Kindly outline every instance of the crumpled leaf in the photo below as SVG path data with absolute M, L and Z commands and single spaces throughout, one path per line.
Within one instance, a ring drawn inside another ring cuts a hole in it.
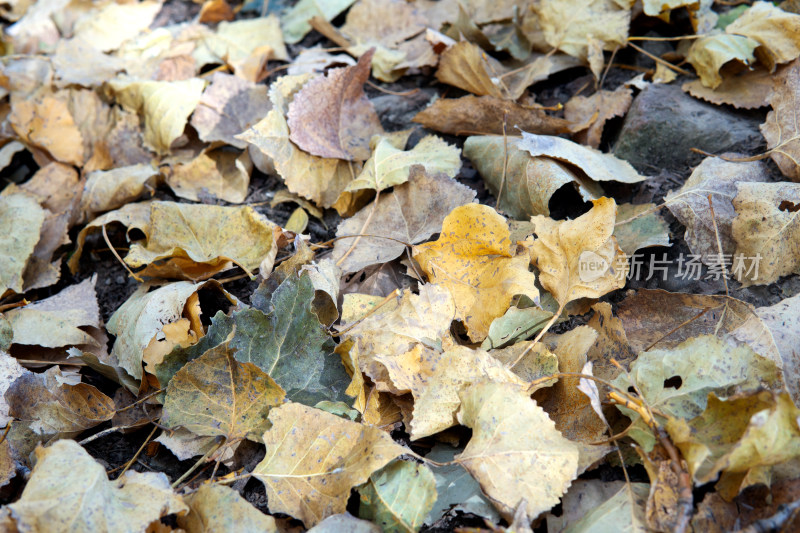
M 585 297 L 596 298 L 625 285 L 628 268 L 626 255 L 619 248 L 616 239 L 612 236 L 617 210 L 614 200 L 604 197 L 594 201 L 593 209 L 573 220 L 556 221 L 540 215 L 532 217 L 537 237 L 530 246 L 531 256 L 540 270 L 539 280 L 543 287 L 551 293 L 562 307 L 572 300 Z
M 348 8 L 356 0 L 326 0 L 322 2 L 318 0 L 300 0 L 282 16 L 281 25 L 285 41 L 290 44 L 296 44 L 312 29 L 309 20 L 314 17 L 319 16 L 328 22 Z
M 288 403 L 271 411 L 269 419 L 273 426 L 262 435 L 267 448 L 267 456 L 253 469 L 253 476 L 265 484 L 270 512 L 282 512 L 299 519 L 308 527 L 318 524 L 326 517 L 344 512 L 351 488 L 365 482 L 374 471 L 384 466 L 396 457 L 406 452 L 405 448 L 394 443 L 390 436 L 376 427 L 362 425 L 319 410 L 294 403 Z
M 613 234 L 623 252 L 630 257 L 640 249 L 653 246 L 670 246 L 669 228 L 666 221 L 656 208 L 656 204 L 619 204 L 617 208 L 617 220 Z
M 800 15 L 785 11 L 768 2 L 759 1 L 755 3 L 724 29 L 727 33 L 732 34 L 742 35 L 757 41 L 761 46 L 756 50 L 756 54 L 760 61 L 765 64 L 770 71 L 774 71 L 775 65 L 793 60 L 800 56 Z
M 732 234 L 737 247 L 731 268 L 733 275 L 745 286 L 770 283 L 782 276 L 796 272 L 800 267 L 800 250 L 797 245 L 797 236 L 800 229 L 800 222 L 795 211 L 800 202 L 800 184 L 783 182 L 777 183 L 736 183 L 737 193 L 733 201 L 733 205 L 737 215 L 732 224 Z
M 554 506 L 577 474 L 578 451 L 573 443 L 561 436 L 543 410 L 530 399 L 524 387 L 506 383 L 484 383 L 472 386 L 461 394 L 462 406 L 458 416 L 460 422 L 473 430 L 472 437 L 463 452 L 455 457 L 455 461 L 465 467 L 480 484 L 483 492 L 492 502 L 504 518 L 509 519 L 523 500 L 527 505 L 525 512 L 530 520 Z
M 355 66 L 329 70 L 326 76 L 320 76 L 308 82 L 295 95 L 288 108 L 287 120 L 290 131 L 290 139 L 300 148 L 316 156 L 349 160 L 366 160 L 369 156 L 369 143 L 371 136 L 383 132 L 379 119 L 371 103 L 363 92 L 363 85 L 369 76 L 369 66 L 373 55 L 366 52 Z
M 468 95 L 460 98 L 438 98 L 414 117 L 413 121 L 433 130 L 453 135 L 502 135 L 504 119 L 506 123 L 507 133 L 512 134 L 517 129 L 541 134 L 556 135 L 570 131 L 571 118 L 563 119 L 547 115 L 543 110 L 524 106 L 515 102 L 491 96 L 478 96 Z
M 137 199 L 147 191 L 155 191 L 161 172 L 151 164 L 139 164 L 130 166 L 119 167 L 108 170 L 99 170 L 92 172 L 87 175 L 81 200 L 81 211 L 90 219 L 94 218 L 97 214 L 115 209 Z
M 772 109 L 767 115 L 765 123 L 761 125 L 761 131 L 771 152 L 770 156 L 780 169 L 783 174 L 794 181 L 800 181 L 800 166 L 797 162 L 800 158 L 800 125 L 795 114 L 795 104 L 800 96 L 800 60 L 796 60 L 780 70 L 773 78 L 772 91 L 767 100 Z
M 197 491 L 185 497 L 184 501 L 189 507 L 189 513 L 178 515 L 177 521 L 179 526 L 187 531 L 194 533 L 207 533 L 239 530 L 244 531 L 258 531 L 264 533 L 277 533 L 278 529 L 274 518 L 261 512 L 232 489 L 223 485 L 215 484 L 211 485 L 203 484 Z
M 732 224 L 736 214 L 733 203 L 738 182 L 764 182 L 768 180 L 768 173 L 765 164 L 759 161 L 736 163 L 713 157 L 707 157 L 697 166 L 681 188 L 668 193 L 665 199 L 665 203 L 674 216 L 686 227 L 685 239 L 692 253 L 701 256 L 700 260 L 707 264 L 719 264 L 718 255 L 717 236 L 719 236 L 723 254 L 733 254 L 735 247 L 732 232 Z M 715 216 L 713 221 L 709 205 L 708 195 L 711 195 Z
M 564 106 L 564 118 L 575 125 L 589 124 L 583 129 L 573 134 L 573 139 L 577 142 L 584 144 L 596 149 L 600 146 L 604 127 L 607 121 L 615 117 L 624 115 L 633 101 L 631 87 L 621 86 L 614 91 L 601 90 L 588 97 L 578 95 L 571 98 Z M 520 126 L 521 130 L 539 134 L 553 135 L 554 133 L 531 130 Z
M 360 496 L 359 516 L 379 525 L 384 532 L 415 532 L 420 529 L 426 516 L 436 500 L 437 495 L 434 476 L 428 466 L 407 461 L 396 460 L 379 470 L 372 473 L 367 483 L 358 489 Z
M 372 189 L 378 191 L 407 182 L 412 174 L 412 168 L 416 165 L 422 166 L 427 174 L 443 174 L 451 178 L 455 177 L 461 167 L 460 150 L 450 145 L 439 137 L 430 135 L 423 138 L 410 150 L 406 151 L 394 145 L 390 139 L 383 137 L 378 140 L 370 157 L 365 163 L 361 172 L 353 181 L 349 183 L 345 190 L 352 191 L 363 189 Z
M 0 248 L 4 251 L 0 256 L 0 296 L 9 289 L 19 294 L 23 292 L 25 268 L 40 238 L 40 232 L 45 220 L 47 211 L 41 207 L 33 194 L 21 193 L 0 196 Z
M 19 500 L 9 506 L 13 520 L 20 531 L 38 531 L 43 533 L 61 531 L 117 531 L 123 533 L 136 533 L 145 530 L 151 523 L 168 514 L 187 512 L 187 507 L 179 496 L 175 495 L 170 487 L 168 478 L 162 473 L 142 473 L 130 471 L 115 481 L 108 481 L 104 468 L 98 463 L 76 442 L 69 440 L 60 440 L 46 448 L 36 447 L 37 462 Z
M 525 150 L 521 148 L 521 141 L 517 138 L 508 138 L 505 142 L 501 136 L 472 136 L 467 138 L 464 145 L 464 154 L 478 170 L 491 191 L 496 196 L 501 193 L 499 207 L 515 219 L 525 219 L 533 215 L 550 215 L 549 202 L 555 191 L 571 183 L 586 200 L 602 197 L 603 192 L 597 183 L 575 172 L 560 162 L 544 157 L 533 157 Z M 505 177 L 503 170 L 506 166 Z
M 197 106 L 201 98 L 205 82 L 197 77 L 186 80 L 176 81 L 143 81 L 111 80 L 109 84 L 116 96 L 118 102 L 128 110 L 143 114 L 145 124 L 144 137 L 145 145 L 161 155 L 169 153 L 172 143 L 182 135 L 189 116 Z
M 240 154 L 232 150 L 219 149 L 204 151 L 194 159 L 186 163 L 178 163 L 174 165 L 167 177 L 166 182 L 177 196 L 194 201 L 199 201 L 201 196 L 218 198 L 231 203 L 240 203 L 244 201 L 247 195 L 252 164 L 246 153 Z
M 483 340 L 488 333 L 491 322 L 506 312 L 514 295 L 523 294 L 538 303 L 539 293 L 535 286 L 535 275 L 527 270 L 528 259 L 523 255 L 513 256 L 508 226 L 504 218 L 491 208 L 480 204 L 469 204 L 453 210 L 444 220 L 440 238 L 435 241 L 413 247 L 413 255 L 430 282 L 444 287 L 452 294 L 456 307 L 456 318 L 464 321 L 469 337 L 475 342 Z
M 703 85 L 712 89 L 718 88 L 723 80 L 719 72 L 723 65 L 733 60 L 737 60 L 746 65 L 756 60 L 753 52 L 760 44 L 755 40 L 744 36 L 718 33 L 702 36 L 694 41 L 688 53 L 687 60 L 695 69 L 698 74 Z
M 337 237 L 360 234 L 366 220 L 371 217 L 366 234 L 396 239 L 400 242 L 384 238 L 362 237 L 340 265 L 344 272 L 356 272 L 370 265 L 384 263 L 401 256 L 406 248 L 403 243 L 418 244 L 441 230 L 443 220 L 450 211 L 473 200 L 475 192 L 443 174 L 431 174 L 411 166 L 409 182 L 395 187 L 391 193 L 380 197 L 376 207 L 363 209 L 354 216 L 342 222 L 337 229 Z M 335 242 L 332 258 L 338 262 L 353 245 L 353 239 L 340 239 Z
M 87 429 L 94 427 L 112 418 L 115 411 L 114 401 L 93 386 L 80 382 L 80 376 L 73 373 L 64 374 L 57 365 L 42 373 L 25 372 L 6 391 L 5 398 L 9 406 L 9 415 L 26 423 L 35 434 L 48 438 L 55 436 L 66 438 L 72 437 Z
M 179 370 L 169 382 L 163 409 L 162 424 L 168 427 L 181 426 L 200 436 L 223 436 L 227 445 L 245 438 L 257 441 L 269 426 L 267 419 L 270 408 L 282 404 L 285 393 L 271 377 L 252 363 L 239 363 L 234 357 L 234 349 L 227 343 L 211 349 Z
M 262 72 L 268 60 L 288 60 L 288 53 L 284 45 L 279 20 L 274 14 L 261 17 L 230 22 L 224 21 L 219 24 L 216 32 L 205 37 L 204 43 L 215 56 L 231 67 L 236 75 L 252 82 L 256 82 L 262 80 Z
M 191 124 L 197 131 L 200 139 L 207 142 L 221 141 L 241 149 L 246 148 L 246 142 L 235 137 L 263 118 L 269 111 L 271 107 L 265 86 L 252 83 L 237 76 L 216 72 L 211 78 L 211 82 L 203 93 L 191 118 Z
M 616 181 L 624 183 L 633 183 L 644 181 L 647 177 L 639 175 L 629 163 L 610 154 L 606 154 L 585 146 L 580 145 L 559 137 L 540 135 L 522 132 L 522 140 L 518 142 L 518 147 L 529 152 L 531 156 L 544 156 L 563 161 L 577 166 L 590 178 L 596 181 Z

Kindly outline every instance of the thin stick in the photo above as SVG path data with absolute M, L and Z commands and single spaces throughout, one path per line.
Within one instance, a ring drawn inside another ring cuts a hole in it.
M 24 299 L 18 302 L 0 305 L 0 313 L 3 313 L 11 309 L 27 306 L 30 302 L 26 299 L 22 298 Z
M 687 76 L 693 76 L 691 73 L 666 61 L 636 45 L 632 42 L 628 42 L 628 45 L 658 63 L 674 71 Z
M 254 475 L 251 471 L 250 473 L 243 474 L 239 476 L 233 476 L 228 478 L 224 477 L 219 480 L 213 482 L 216 484 L 223 484 L 228 485 L 226 484 L 234 483 L 239 480 L 243 479 L 248 478 Z
M 221 441 L 207 451 L 196 463 L 171 485 L 173 489 L 180 485 L 182 482 L 214 453 L 220 448 L 224 445 L 225 441 L 223 438 Z
M 502 175 L 498 195 L 496 201 L 495 210 L 498 210 L 500 201 L 502 196 L 506 179 L 508 163 L 508 155 L 507 130 L 507 111 L 504 111 L 502 125 L 503 137 L 504 155 Z
M 730 297 L 729 290 L 727 280 L 727 271 L 724 260 L 722 247 L 717 224 L 712 200 L 712 196 L 710 193 L 707 197 L 711 213 L 712 220 L 715 234 L 719 257 L 722 264 L 723 274 L 723 278 L 725 289 L 726 296 Z
M 419 92 L 421 90 L 418 88 L 413 89 L 406 91 L 398 92 L 389 90 L 381 87 L 368 80 L 367 79 L 366 84 L 375 89 L 386 94 L 397 96 L 410 96 Z
M 378 202 L 380 197 L 380 189 L 378 189 L 370 211 L 359 233 L 359 234 L 363 234 L 369 225 L 377 209 Z M 361 240 L 361 236 L 359 235 L 352 244 L 345 254 L 336 262 L 336 266 L 340 266 L 344 261 L 354 250 L 357 245 Z
M 377 305 L 371 309 L 365 314 L 357 320 L 342 330 L 337 332 L 336 335 L 340 337 L 354 328 L 354 327 L 373 314 L 378 310 L 389 302 L 393 298 L 399 295 L 399 288 L 397 288 L 388 295 Z
M 158 428 L 157 426 L 154 426 L 151 432 L 142 444 L 135 454 L 128 462 L 118 477 L 123 476 L 127 470 L 131 467 L 136 460 L 154 435 Z
M 628 37 L 626 41 L 676 41 L 690 39 L 696 39 L 701 37 L 703 35 L 686 35 L 688 36 L 666 37 L 656 37 L 636 36 Z
M 696 320 L 708 312 L 712 307 L 706 307 L 692 318 L 689 319 L 680 324 L 662 336 L 647 347 L 644 351 L 648 351 L 656 345 L 680 329 L 684 327 L 690 323 Z
M 614 59 L 620 47 L 618 46 L 613 50 L 611 55 L 597 86 L 601 90 L 608 73 L 612 65 Z
M 116 411 L 118 413 L 123 412 L 134 407 L 139 404 L 140 404 L 154 396 L 155 396 L 166 390 L 166 388 L 162 388 L 149 393 L 133 403 Z
M 549 328 L 553 325 L 565 308 L 565 304 L 561 304 L 557 311 L 550 320 L 545 326 L 538 334 L 533 341 L 517 358 L 512 364 L 506 367 L 510 369 L 517 365 L 532 349 L 535 344 L 540 341 Z
M 108 237 L 105 223 L 101 226 L 104 239 L 112 253 L 122 265 L 137 282 L 143 283 L 143 279 L 139 277 L 127 266 L 119 255 L 116 250 L 112 245 Z
M 10 430 L 13 420 L 10 420 L 6 425 L 5 429 L 3 433 L 0 437 L 0 444 L 2 444 L 5 440 Z
M 350 238 L 364 237 L 379 238 L 385 239 L 400 243 L 404 245 L 409 248 L 413 246 L 413 245 L 402 240 L 386 236 L 371 234 L 366 234 L 362 233 L 360 234 L 356 234 L 341 236 L 325 241 L 321 243 L 309 243 L 309 246 L 317 248 L 329 248 L 331 244 L 339 240 Z

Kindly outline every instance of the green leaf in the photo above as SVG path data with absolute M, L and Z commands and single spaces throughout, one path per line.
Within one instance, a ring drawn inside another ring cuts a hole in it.
M 359 516 L 378 524 L 384 533 L 407 532 L 415 532 L 419 530 L 425 517 L 432 507 L 436 499 L 435 479 L 429 468 L 424 465 L 400 460 L 396 460 L 371 475 L 368 482 L 358 489 L 360 496 Z
M 650 488 L 648 484 L 638 483 L 632 483 L 621 488 L 617 493 L 600 505 L 591 510 L 581 519 L 566 529 L 563 533 L 617 533 L 622 531 L 632 533 L 645 533 L 649 530 L 645 515 L 645 510 Z

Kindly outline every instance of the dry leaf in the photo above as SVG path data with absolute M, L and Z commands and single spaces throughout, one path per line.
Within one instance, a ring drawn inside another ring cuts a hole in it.
M 359 515 L 379 525 L 382 531 L 393 532 L 414 532 L 420 529 L 426 516 L 435 502 L 437 496 L 434 475 L 427 466 L 407 461 L 396 460 L 380 470 L 373 473 L 366 484 L 359 489 L 360 498 Z
M 462 406 L 458 416 L 459 421 L 473 430 L 472 437 L 464 451 L 454 458 L 480 483 L 482 491 L 492 502 L 504 518 L 509 519 L 520 504 L 527 504 L 525 510 L 529 521 L 555 505 L 577 475 L 578 451 L 573 443 L 561 436 L 545 412 L 531 400 L 523 387 L 506 383 L 483 383 L 471 387 L 461 394 Z
M 36 196 L 43 207 L 55 214 L 70 213 L 69 222 L 71 226 L 77 219 L 78 213 L 77 204 L 81 199 L 81 181 L 74 167 L 57 162 L 53 162 L 37 170 L 29 180 L 20 186 L 21 189 Z M 3 194 L 8 194 L 12 190 L 9 186 Z
M 628 256 L 632 256 L 640 249 L 653 246 L 670 246 L 670 234 L 668 224 L 655 204 L 622 204 L 617 206 L 617 220 L 613 234 L 617 241 L 621 250 Z
M 440 81 L 463 89 L 479 96 L 487 95 L 500 99 L 508 97 L 498 80 L 496 84 L 494 79 L 506 70 L 495 60 L 483 52 L 478 46 L 467 41 L 463 41 L 451 47 L 442 54 L 436 74 L 436 78 Z
M 767 115 L 765 123 L 761 127 L 761 131 L 767 142 L 771 157 L 778 166 L 783 174 L 794 181 L 800 181 L 800 166 L 797 162 L 800 157 L 800 125 L 797 120 L 796 113 L 796 102 L 800 93 L 800 60 L 796 60 L 780 70 L 773 80 L 773 91 L 767 100 L 772 109 Z
M 356 272 L 368 266 L 387 262 L 401 256 L 406 248 L 404 243 L 416 244 L 424 241 L 441 230 L 443 218 L 454 208 L 470 202 L 474 197 L 473 191 L 442 174 L 431 175 L 419 169 L 412 169 L 409 182 L 394 188 L 390 194 L 381 196 L 373 212 L 371 208 L 365 208 L 354 216 L 342 222 L 337 230 L 337 237 L 360 233 L 367 218 L 372 217 L 366 233 L 388 238 L 362 237 L 353 250 L 340 265 L 344 272 Z M 334 244 L 333 259 L 338 261 L 353 246 L 353 239 L 340 239 Z
M 555 192 L 568 184 L 572 184 L 585 200 L 591 200 L 603 196 L 603 192 L 599 185 L 572 170 L 560 162 L 544 157 L 532 157 L 529 152 L 521 148 L 522 141 L 518 138 L 504 138 L 496 136 L 469 136 L 464 145 L 464 155 L 469 158 L 481 175 L 491 192 L 496 196 L 500 195 L 499 207 L 516 219 L 526 219 L 533 215 L 550 215 L 549 202 Z
M 253 469 L 253 475 L 265 484 L 270 511 L 286 513 L 301 520 L 308 527 L 314 526 L 329 516 L 344 512 L 351 488 L 366 481 L 372 472 L 382 467 L 396 457 L 406 452 L 405 448 L 394 443 L 388 435 L 377 428 L 354 423 L 320 410 L 292 402 L 271 411 L 269 419 L 273 426 L 263 434 L 263 439 L 267 447 L 267 456 Z
M 570 122 L 576 122 L 571 118 L 563 119 L 547 115 L 543 110 L 491 96 L 477 96 L 470 95 L 459 98 L 441 98 L 434 100 L 432 104 L 418 113 L 412 120 L 427 128 L 444 133 L 455 135 L 502 135 L 505 122 L 507 134 L 514 135 L 517 129 L 541 134 L 556 135 L 570 131 Z
M 188 163 L 175 163 L 167 177 L 166 182 L 177 196 L 183 198 L 195 201 L 205 198 L 212 197 L 232 203 L 240 203 L 244 201 L 247 195 L 252 164 L 247 154 L 225 149 L 217 149 L 204 151 Z
M 588 97 L 578 95 L 571 98 L 564 106 L 564 116 L 566 120 L 574 124 L 589 124 L 588 128 L 573 134 L 573 140 L 597 149 L 600 145 L 605 123 L 612 118 L 624 115 L 627 111 L 633 99 L 632 90 L 628 87 L 622 86 L 614 91 L 601 90 Z M 564 132 L 554 132 L 537 131 L 526 128 L 520 126 L 521 130 L 539 134 L 551 135 Z
M 484 339 L 488 333 L 491 322 L 506 312 L 514 295 L 523 294 L 538 303 L 539 291 L 534 287 L 535 275 L 527 270 L 528 259 L 523 255 L 513 256 L 508 226 L 505 219 L 488 206 L 477 204 L 470 204 L 455 209 L 444 219 L 439 240 L 413 247 L 413 255 L 430 282 L 446 288 L 453 296 L 456 307 L 456 318 L 462 320 L 471 339 L 476 342 Z
M 71 85 L 79 85 L 87 87 L 101 86 L 105 81 L 115 77 L 117 73 L 125 69 L 125 62 L 121 59 L 104 53 L 91 44 L 78 37 L 60 40 L 52 57 L 53 66 L 59 87 Z
M 773 80 L 771 74 L 764 68 L 745 70 L 738 75 L 725 77 L 720 85 L 713 90 L 704 86 L 700 80 L 695 80 L 684 83 L 682 89 L 695 97 L 718 105 L 723 104 L 731 105 L 740 109 L 753 109 L 768 106 L 767 100 L 772 92 Z
M 592 210 L 574 220 L 556 221 L 540 215 L 532 217 L 537 237 L 530 246 L 531 256 L 540 271 L 539 281 L 555 298 L 562 309 L 568 302 L 581 298 L 596 298 L 625 285 L 628 268 L 627 259 L 612 235 L 616 216 L 616 206 L 614 200 L 605 197 L 595 201 Z
M 356 0 L 327 0 L 323 3 L 316 0 L 301 0 L 285 13 L 281 17 L 282 28 L 285 41 L 290 44 L 297 44 L 312 29 L 309 21 L 314 17 L 320 17 L 327 21 L 331 20 L 348 8 Z
M 70 110 L 64 93 L 52 94 L 43 91 L 41 95 L 31 98 L 12 98 L 12 110 L 8 120 L 21 140 L 28 144 L 45 151 L 54 159 L 61 162 L 79 166 L 84 163 L 84 140 L 80 130 L 76 124 L 74 116 Z
M 800 55 L 800 15 L 785 11 L 768 2 L 756 2 L 726 27 L 725 31 L 730 34 L 742 35 L 757 41 L 761 46 L 756 50 L 756 54 L 760 61 L 765 64 L 770 71 L 774 71 L 776 64 L 786 63 L 795 59 Z
M 542 0 L 540 4 L 535 8 L 540 18 L 540 23 L 548 44 L 574 57 L 586 60 L 590 54 L 588 37 L 598 40 L 604 50 L 612 50 L 618 46 L 625 46 L 631 17 L 630 8 L 633 2 L 629 0 Z
M 209 485 L 204 484 L 195 492 L 184 499 L 189 508 L 188 514 L 179 514 L 177 520 L 179 526 L 192 533 L 207 533 L 227 531 L 258 531 L 264 533 L 277 533 L 278 529 L 274 518 L 261 512 L 231 488 L 219 484 Z
M 226 446 L 245 438 L 258 442 L 269 425 L 267 417 L 271 408 L 283 403 L 285 392 L 271 377 L 252 363 L 239 363 L 234 357 L 235 350 L 226 343 L 211 349 L 179 370 L 169 382 L 161 421 L 166 427 L 181 426 L 200 436 L 224 436 Z
M 162 473 L 142 473 L 130 471 L 115 481 L 108 481 L 104 467 L 97 462 L 79 444 L 69 440 L 59 440 L 47 448 L 37 447 L 35 452 L 37 459 L 29 480 L 19 500 L 9 506 L 15 524 L 20 531 L 36 531 L 44 533 L 60 531 L 112 531 L 132 533 L 146 530 L 148 525 L 162 517 L 174 513 L 185 513 L 188 509 L 180 497 L 173 493 L 166 475 Z
M 0 248 L 4 251 L 0 256 L 0 296 L 9 289 L 17 293 L 23 293 L 23 276 L 27 264 L 40 238 L 40 232 L 48 212 L 41 207 L 35 197 L 27 192 L 0 196 Z
M 712 89 L 717 88 L 723 80 L 719 72 L 723 65 L 733 60 L 737 60 L 746 65 L 750 64 L 756 60 L 753 51 L 760 45 L 756 40 L 739 35 L 721 34 L 705 35 L 694 41 L 688 53 L 687 60 L 695 69 L 698 74 L 703 85 Z
M 92 172 L 87 175 L 81 200 L 80 210 L 86 218 L 93 219 L 98 214 L 118 208 L 128 203 L 136 200 L 147 191 L 154 192 L 157 186 L 161 174 L 158 169 L 149 164 L 139 164 L 139 165 L 120 167 L 105 171 L 100 170 Z
M 221 22 L 218 26 L 216 32 L 205 37 L 204 42 L 214 56 L 232 68 L 236 75 L 252 82 L 260 81 L 263 77 L 262 72 L 268 60 L 288 60 L 288 53 L 284 45 L 279 20 L 274 14 L 251 19 L 243 19 L 232 22 Z
M 287 116 L 291 142 L 313 155 L 348 160 L 366 160 L 369 156 L 369 142 L 372 135 L 382 133 L 383 129 L 372 105 L 363 92 L 363 84 L 367 81 L 372 54 L 366 52 L 355 66 L 330 70 L 326 75 L 311 80 L 298 91 L 288 108 Z
M 8 346 L 0 349 L 0 423 L 4 426 L 14 418 L 9 415 L 9 407 L 8 402 L 5 398 L 5 393 L 18 377 L 29 372 L 19 364 L 16 358 L 10 356 L 5 350 Z
M 109 3 L 94 13 L 89 13 L 75 24 L 73 31 L 74 37 L 82 40 L 103 52 L 107 52 L 118 49 L 124 42 L 136 37 L 139 33 L 148 28 L 162 7 L 161 1 L 143 1 L 132 3 Z

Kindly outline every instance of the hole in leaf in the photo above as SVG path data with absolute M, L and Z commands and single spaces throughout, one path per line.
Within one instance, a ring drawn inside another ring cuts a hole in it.
M 682 385 L 682 380 L 680 376 L 673 376 L 666 380 L 665 380 L 663 384 L 664 388 L 670 388 L 679 389 Z

